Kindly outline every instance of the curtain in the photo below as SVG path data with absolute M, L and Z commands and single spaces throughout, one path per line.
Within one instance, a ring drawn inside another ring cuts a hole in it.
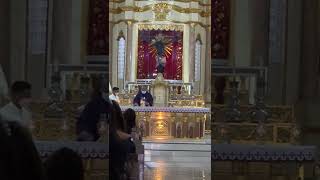
M 178 31 L 174 31 L 168 30 L 170 31 L 160 30 L 139 30 L 138 41 L 139 39 L 138 46 L 138 50 L 137 73 L 137 79 L 154 79 L 157 74 L 157 66 L 156 57 L 152 54 L 151 49 L 150 43 L 157 35 L 161 34 L 165 36 L 166 38 L 170 39 L 172 47 L 172 51 L 166 57 L 166 61 L 164 73 L 164 78 L 172 80 L 182 80 L 182 67 L 183 45 L 183 32 Z

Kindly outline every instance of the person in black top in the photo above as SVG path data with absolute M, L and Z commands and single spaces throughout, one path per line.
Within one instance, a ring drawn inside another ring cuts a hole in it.
M 135 128 L 136 126 L 136 115 L 134 110 L 130 108 L 126 110 L 123 114 L 124 119 L 126 123 L 126 132 L 129 134 L 131 134 L 132 130 L 132 128 Z
M 135 97 L 133 102 L 134 106 L 142 106 L 141 102 L 144 102 L 145 104 L 145 106 L 153 106 L 153 99 L 152 95 L 148 92 L 146 87 L 142 87 L 142 88 Z
M 104 94 L 108 94 L 103 87 L 105 85 L 103 85 L 101 80 L 97 80 L 93 82 L 93 93 L 91 99 L 85 107 L 77 121 L 77 127 L 78 141 L 97 141 L 100 137 L 98 129 L 98 125 L 101 117 L 101 114 L 106 114 L 108 118 L 111 114 L 112 105 L 110 101 L 108 101 L 108 97 Z

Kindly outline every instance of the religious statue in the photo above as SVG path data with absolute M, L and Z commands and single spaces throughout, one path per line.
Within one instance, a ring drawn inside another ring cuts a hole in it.
M 156 57 L 157 65 L 157 73 L 164 73 L 166 61 L 166 57 L 171 54 L 172 50 L 172 43 L 170 39 L 165 37 L 163 34 L 159 33 L 151 42 L 150 44 L 151 50 L 152 55 Z
M 157 59 L 157 66 L 156 64 L 157 68 L 157 72 L 160 73 L 164 73 L 164 70 L 166 62 L 166 58 L 164 57 L 162 57 L 158 56 Z

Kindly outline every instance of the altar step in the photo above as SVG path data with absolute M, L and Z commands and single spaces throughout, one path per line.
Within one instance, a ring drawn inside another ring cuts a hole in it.
M 168 166 L 175 166 L 179 163 L 179 166 L 190 167 L 197 167 L 208 166 L 211 162 L 211 143 L 202 140 L 185 139 L 181 140 L 175 139 L 173 140 L 144 140 L 143 143 L 145 151 L 145 162 L 149 162 L 148 165 L 152 166 L 156 166 L 160 163 L 161 164 L 165 163 Z
M 211 153 L 211 143 L 210 141 L 189 139 L 174 139 L 172 140 L 144 140 L 143 142 L 144 148 L 145 150 L 158 151 L 163 151 L 186 152 L 207 152 Z

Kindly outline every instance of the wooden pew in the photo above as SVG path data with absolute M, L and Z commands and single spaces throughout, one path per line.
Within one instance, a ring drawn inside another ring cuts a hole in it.
M 86 142 L 64 141 L 35 141 L 35 144 L 42 159 L 44 160 L 50 156 L 54 152 L 64 147 L 69 148 L 73 150 L 79 154 L 83 160 L 85 171 L 85 180 L 95 180 L 104 179 L 102 180 L 108 179 L 109 175 L 109 152 L 108 145 L 104 143 L 90 142 Z

